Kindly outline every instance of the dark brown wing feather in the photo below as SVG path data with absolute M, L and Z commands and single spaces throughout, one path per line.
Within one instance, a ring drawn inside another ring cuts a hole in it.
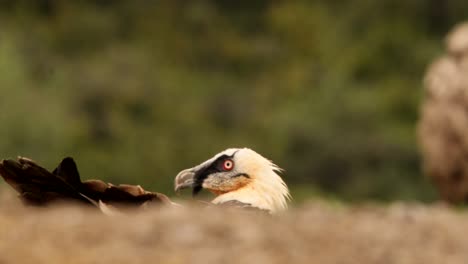
M 98 201 L 115 205 L 141 205 L 149 202 L 170 204 L 171 202 L 168 197 L 162 194 L 146 191 L 140 186 L 122 184 L 118 185 L 107 184 L 99 180 L 91 180 L 82 182 L 76 164 L 72 158 L 65 158 L 53 172 L 50 172 L 29 159 L 20 157 L 17 161 L 13 160 L 2 160 L 0 163 L 0 174 L 8 184 L 14 188 L 19 193 L 22 200 L 28 204 L 35 205 L 45 205 L 57 201 L 73 201 L 88 204 L 97 205 Z

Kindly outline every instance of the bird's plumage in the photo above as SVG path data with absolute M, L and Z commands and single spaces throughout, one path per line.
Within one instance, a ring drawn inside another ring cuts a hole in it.
M 54 202 L 61 201 L 75 202 L 97 206 L 99 202 L 108 203 L 114 205 L 138 206 L 149 203 L 160 203 L 167 204 L 171 202 L 164 194 L 149 192 L 137 185 L 117 185 L 107 184 L 99 180 L 90 180 L 82 182 L 75 163 L 72 158 L 65 158 L 52 173 L 38 165 L 33 161 L 27 158 L 19 157 L 17 161 L 13 160 L 2 160 L 0 163 L 0 174 L 6 182 L 18 192 L 21 199 L 26 203 L 32 205 L 46 205 Z
M 464 23 L 455 27 L 446 38 L 446 50 L 443 56 L 435 60 L 427 70 L 424 80 L 425 93 L 422 103 L 420 118 L 418 124 L 418 136 L 421 149 L 424 173 L 429 177 L 439 191 L 441 198 L 450 203 L 468 203 L 468 161 L 467 157 L 468 149 L 468 23 Z
M 247 148 L 232 148 L 224 151 L 195 167 L 182 171 L 176 178 L 175 182 L 176 190 L 182 188 L 193 187 L 195 195 L 202 188 L 212 191 L 217 196 L 211 203 L 218 204 L 232 203 L 234 201 L 260 209 L 275 213 L 286 209 L 288 200 L 290 200 L 290 196 L 289 191 L 285 183 L 278 174 L 282 170 L 269 160 L 252 150 Z M 232 160 L 233 164 L 233 168 L 228 171 L 223 169 L 220 165 L 227 160 Z
M 232 148 L 224 151 L 195 167 L 181 171 L 175 179 L 175 189 L 192 188 L 194 196 L 202 189 L 208 190 L 217 195 L 211 203 L 215 205 L 254 209 L 275 213 L 286 209 L 290 196 L 289 191 L 285 183 L 278 174 L 282 170 L 270 161 L 254 151 L 247 148 L 236 149 Z M 152 204 L 158 204 L 175 205 L 168 197 L 160 193 L 146 191 L 140 185 L 115 185 L 98 180 L 90 180 L 82 182 L 75 162 L 70 158 L 65 158 L 54 171 L 50 172 L 29 159 L 20 157 L 17 161 L 13 160 L 1 160 L 0 165 L 0 176 L 20 194 L 20 198 L 28 204 L 43 205 L 58 201 L 72 201 L 96 206 L 104 212 L 111 211 L 122 205 L 129 205 L 138 206 Z

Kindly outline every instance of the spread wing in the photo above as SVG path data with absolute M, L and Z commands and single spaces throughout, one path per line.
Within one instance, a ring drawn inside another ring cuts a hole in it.
M 92 205 L 99 207 L 99 200 L 107 204 L 137 206 L 152 203 L 172 204 L 169 198 L 163 194 L 147 191 L 138 185 L 117 185 L 107 184 L 100 180 L 90 180 L 82 182 L 76 165 L 72 158 L 65 158 L 52 173 L 37 164 L 33 161 L 26 158 L 20 157 L 16 160 L 4 160 L 0 161 L 0 174 L 8 184 L 18 192 L 20 197 L 26 204 L 35 205 L 45 205 L 59 201 L 69 201 Z

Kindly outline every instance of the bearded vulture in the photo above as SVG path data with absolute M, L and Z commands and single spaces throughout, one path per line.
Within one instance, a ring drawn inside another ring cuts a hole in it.
M 240 149 L 231 148 L 224 151 L 216 155 L 212 158 L 192 168 L 184 170 L 177 175 L 175 179 L 175 191 L 185 188 L 193 188 L 193 195 L 195 195 L 202 189 L 206 189 L 218 196 L 211 203 L 221 205 L 232 205 L 259 209 L 274 213 L 287 209 L 287 202 L 290 198 L 289 191 L 285 183 L 278 174 L 281 170 L 280 168 L 254 151 L 246 148 Z
M 288 201 L 291 197 L 285 183 L 277 173 L 282 170 L 270 161 L 254 151 L 246 148 L 238 149 L 231 148 L 224 151 L 195 167 L 181 171 L 175 178 L 175 192 L 187 188 L 193 188 L 193 197 L 204 188 L 217 196 L 210 204 L 216 205 L 229 206 L 261 210 L 272 214 L 286 209 Z M 111 207 L 134 206 L 141 206 L 151 204 L 176 205 L 164 194 L 146 191 L 140 185 L 115 185 L 98 180 L 81 181 L 77 166 L 72 158 L 65 158 L 54 171 L 50 172 L 27 158 L 19 157 L 18 160 L 1 160 L 0 165 L 0 174 L 6 182 L 18 192 L 20 197 L 26 204 L 35 205 L 45 205 L 58 201 L 70 201 L 97 206 L 105 211 Z
M 438 190 L 441 198 L 447 202 L 457 204 L 468 203 L 468 23 L 464 23 L 455 27 L 446 39 L 446 52 L 429 67 L 424 79 L 425 93 L 421 109 L 421 114 L 418 126 L 418 135 L 422 153 L 424 173 L 428 176 Z

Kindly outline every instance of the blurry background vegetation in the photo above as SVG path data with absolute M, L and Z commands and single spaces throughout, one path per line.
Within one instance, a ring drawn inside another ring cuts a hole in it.
M 421 80 L 426 67 L 442 50 L 443 37 L 451 27 L 468 16 L 468 0 L 297 1 L 262 0 L 258 1 L 203 0 L 199 1 L 130 1 L 0 0 L 0 153 L 2 158 L 20 155 L 31 157 L 51 169 L 66 155 L 76 159 L 83 178 L 101 178 L 109 182 L 140 184 L 147 189 L 172 194 L 172 179 L 180 170 L 195 165 L 228 147 L 250 147 L 274 161 L 286 170 L 284 176 L 297 201 L 314 195 L 351 201 L 368 200 L 433 200 L 437 196 L 421 172 L 415 130 L 422 90 Z

